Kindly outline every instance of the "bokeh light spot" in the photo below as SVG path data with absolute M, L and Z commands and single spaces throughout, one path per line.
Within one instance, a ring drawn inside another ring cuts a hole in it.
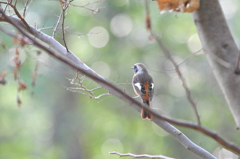
M 177 97 L 181 97 L 185 95 L 185 93 L 183 89 L 182 84 L 178 77 L 175 77 L 171 79 L 169 83 L 169 89 L 171 94 Z
M 102 76 L 106 78 L 108 78 L 110 74 L 111 70 L 109 66 L 109 65 L 104 62 L 100 61 L 96 61 L 98 62 L 93 63 L 91 67 L 93 70 Z
M 102 153 L 105 157 L 106 158 L 110 158 L 110 156 L 109 152 L 111 152 L 115 150 L 115 151 L 119 152 L 123 152 L 123 147 L 121 142 L 117 139 L 110 139 L 106 140 L 102 145 L 102 149 L 101 147 Z M 119 156 L 115 155 L 111 155 L 111 159 L 119 159 Z
M 233 18 L 237 11 L 239 5 L 238 4 L 237 0 L 225 1 L 227 0 L 220 0 L 220 3 L 223 10 L 224 14 L 226 18 L 226 19 L 230 20 L 229 19 Z
M 93 47 L 100 48 L 101 48 L 107 45 L 107 44 L 109 40 L 109 35 L 108 31 L 104 28 L 100 26 L 98 26 L 93 28 L 92 28 L 89 33 L 91 33 L 88 37 L 88 39 L 90 43 Z
M 111 21 L 110 25 L 112 33 L 116 36 L 121 37 L 127 36 L 131 31 L 132 29 L 132 21 L 130 17 L 128 15 L 124 14 L 119 14 L 115 16 L 114 16 Z
M 230 151 L 223 148 L 218 148 L 214 150 L 213 154 L 219 159 L 238 159 L 238 156 L 233 153 Z
M 25 20 L 27 21 L 29 25 L 35 26 L 37 24 L 42 24 L 42 21 L 41 16 L 40 16 L 35 12 L 29 12 L 25 15 L 27 15 Z
M 104 129 L 106 137 L 111 138 L 115 137 L 122 138 L 125 136 L 124 128 L 123 127 L 121 123 L 116 121 L 110 121 L 105 124 L 104 125 Z
M 108 1 L 110 2 L 115 6 L 119 7 L 129 4 L 129 0 L 110 0 L 112 1 Z
M 195 34 L 191 36 L 190 37 L 188 40 L 187 45 L 190 51 L 192 52 L 196 52 L 202 48 L 202 45 L 200 40 L 197 34 Z
M 144 48 L 147 44 L 151 43 L 151 41 L 149 41 L 148 36 L 149 38 L 149 34 L 145 28 L 139 27 L 141 28 L 134 28 L 131 35 L 131 39 L 134 45 L 140 48 Z

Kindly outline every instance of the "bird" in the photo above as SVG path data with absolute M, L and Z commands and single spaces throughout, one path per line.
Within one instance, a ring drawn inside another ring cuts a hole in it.
M 145 65 L 141 63 L 136 63 L 132 68 L 134 72 L 134 75 L 132 79 L 132 84 L 134 91 L 135 92 L 137 96 L 141 97 L 143 103 L 150 107 L 150 102 L 152 101 L 154 90 L 154 83 L 152 78 L 147 69 Z M 141 114 L 142 119 L 147 119 L 152 120 L 152 114 L 149 113 L 143 108 L 142 107 Z

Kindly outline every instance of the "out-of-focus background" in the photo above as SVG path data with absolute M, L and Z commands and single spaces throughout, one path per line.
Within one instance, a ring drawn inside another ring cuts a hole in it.
M 186 149 L 176 140 L 150 121 L 141 119 L 140 114 L 123 102 L 113 96 L 103 96 L 98 100 L 92 99 L 84 95 L 67 91 L 65 87 L 74 87 L 69 84 L 68 78 L 74 78 L 75 74 L 74 70 L 59 62 L 43 52 L 38 56 L 39 49 L 31 46 L 26 46 L 22 48 L 15 44 L 11 38 L 0 32 L 0 41 L 6 45 L 6 49 L 0 48 L 0 72 L 7 71 L 6 79 L 7 85 L 0 85 L 0 159 L 77 159 L 81 158 L 96 159 L 118 159 L 117 155 L 110 155 L 109 152 L 115 150 L 122 153 L 149 154 L 155 155 L 160 154 L 176 158 L 199 158 Z M 133 75 L 131 68 L 136 62 L 142 62 L 147 66 L 155 82 L 155 93 L 152 103 L 153 108 L 173 117 L 192 121 L 196 121 L 193 111 L 186 98 L 185 93 L 177 76 L 171 64 L 165 57 L 145 27 L 145 8 L 143 0 L 109 0 L 85 6 L 92 9 L 100 8 L 100 12 L 94 14 L 88 9 L 80 7 L 70 7 L 66 20 L 65 26 L 68 27 L 66 34 L 67 47 L 96 72 L 113 82 L 124 83 L 130 83 Z M 202 124 L 210 129 L 215 130 L 227 139 L 240 145 L 239 133 L 235 129 L 234 122 L 223 95 L 218 86 L 201 46 L 191 14 L 185 13 L 168 13 L 160 14 L 156 2 L 149 1 L 152 22 L 152 26 L 168 47 L 177 63 L 181 63 L 180 68 L 188 84 L 194 99 L 198 101 L 198 108 L 201 118 Z M 52 35 L 53 29 L 47 27 L 54 27 L 61 11 L 61 7 L 59 1 L 48 1 L 34 0 L 27 11 L 26 21 L 30 24 L 39 28 L 45 33 Z M 177 127 L 194 142 L 219 158 L 237 158 L 237 156 L 219 146 L 215 141 L 198 132 L 184 128 Z M 237 44 L 239 44 L 240 23 L 238 19 L 240 14 L 239 1 L 235 0 L 220 0 L 230 28 Z M 18 84 L 14 79 L 12 59 L 16 51 L 18 46 L 23 63 L 20 73 L 22 79 L 28 88 L 19 94 L 22 103 L 20 108 L 17 103 L 17 92 Z M 32 77 L 36 63 L 38 63 L 36 86 L 31 87 Z M 129 94 L 135 96 L 130 84 L 119 85 Z M 90 0 L 74 0 L 73 4 L 80 5 L 86 4 Z M 25 1 L 18 1 L 17 7 L 22 14 Z M 61 35 L 61 29 L 55 36 L 62 44 Z M 107 91 L 99 90 L 94 93 L 97 96 Z M 87 85 L 91 81 L 86 78 L 83 83 Z M 92 83 L 89 87 L 96 88 L 98 84 Z

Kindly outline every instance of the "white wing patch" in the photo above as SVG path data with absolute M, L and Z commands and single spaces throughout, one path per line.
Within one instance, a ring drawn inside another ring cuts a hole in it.
M 142 84 L 138 83 L 133 84 L 137 87 L 138 87 L 139 90 L 141 90 L 141 85 Z
M 152 90 L 154 87 L 154 83 L 151 83 Z

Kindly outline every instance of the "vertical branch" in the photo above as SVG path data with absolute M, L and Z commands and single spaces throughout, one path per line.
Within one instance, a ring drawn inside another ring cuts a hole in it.
M 194 112 L 197 119 L 198 125 L 201 125 L 200 117 L 197 110 L 196 103 L 193 99 L 190 91 L 186 83 L 186 81 L 181 72 L 178 65 L 177 64 L 173 58 L 169 50 L 164 44 L 160 38 L 160 37 L 155 34 L 153 29 L 150 24 L 150 17 L 149 11 L 148 0 L 145 0 L 146 15 L 147 13 L 146 17 L 149 17 L 149 20 L 147 21 L 149 24 L 146 25 L 149 26 L 147 25 L 151 26 L 146 28 L 149 29 L 150 32 L 152 37 L 155 39 L 160 48 L 163 52 L 164 54 L 167 58 L 173 65 L 178 76 L 181 81 L 187 97 L 187 99 L 192 107 Z
M 16 8 L 17 0 L 15 0 L 15 3 L 14 5 Z M 12 0 L 11 1 L 12 3 Z
M 65 29 L 64 25 L 65 21 L 65 12 L 69 6 L 69 3 L 65 2 L 62 8 L 62 33 L 64 45 L 66 49 L 67 52 L 69 52 L 66 42 L 65 37 Z
M 23 18 L 25 18 L 27 9 L 29 4 L 30 2 L 31 4 L 30 0 L 26 0 L 24 7 L 23 16 Z

